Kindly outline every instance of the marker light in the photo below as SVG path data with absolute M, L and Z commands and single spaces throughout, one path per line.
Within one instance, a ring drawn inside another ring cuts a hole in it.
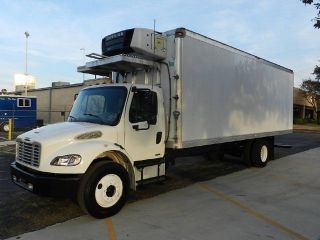
M 98 131 L 92 131 L 94 132 L 90 132 L 78 135 L 79 136 L 75 137 L 75 139 L 80 140 L 90 139 L 99 138 L 102 136 L 102 132 Z

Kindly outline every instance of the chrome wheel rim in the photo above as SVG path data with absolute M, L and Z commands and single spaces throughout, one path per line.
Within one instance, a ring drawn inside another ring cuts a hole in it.
M 268 149 L 266 145 L 263 145 L 261 148 L 260 154 L 260 158 L 263 163 L 267 161 L 268 155 Z

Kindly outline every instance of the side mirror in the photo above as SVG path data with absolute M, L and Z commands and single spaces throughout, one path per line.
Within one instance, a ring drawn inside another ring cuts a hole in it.
M 142 130 L 148 130 L 150 127 L 149 123 L 147 122 L 149 121 L 142 121 L 144 122 L 140 122 L 132 124 L 133 129 L 137 130 L 135 131 Z

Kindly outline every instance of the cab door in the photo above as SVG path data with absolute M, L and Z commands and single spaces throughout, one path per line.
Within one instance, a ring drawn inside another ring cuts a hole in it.
M 133 86 L 131 89 L 128 103 L 126 108 L 125 129 L 125 144 L 124 148 L 132 159 L 134 161 L 157 159 L 163 158 L 165 149 L 165 122 L 162 90 L 158 87 L 148 88 L 141 88 Z

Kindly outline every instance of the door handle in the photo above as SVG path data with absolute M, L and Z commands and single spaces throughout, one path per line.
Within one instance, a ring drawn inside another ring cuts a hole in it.
M 156 144 L 159 144 L 161 142 L 162 136 L 162 132 L 157 132 L 156 137 Z

